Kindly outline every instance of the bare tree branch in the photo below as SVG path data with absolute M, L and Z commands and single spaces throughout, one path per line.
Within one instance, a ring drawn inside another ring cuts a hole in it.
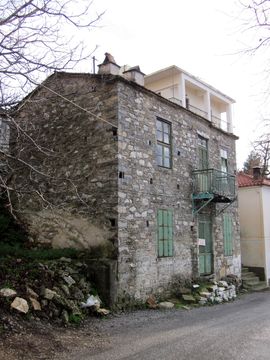
M 91 14 L 92 1 L 82 0 L 78 3 L 74 0 L 0 0 L 0 61 L 1 65 L 0 70 L 0 108 L 12 105 L 18 100 L 18 96 L 24 94 L 32 89 L 33 85 L 37 85 L 47 75 L 55 71 L 74 68 L 81 61 L 87 59 L 91 56 L 95 48 L 87 46 L 81 40 L 80 31 L 84 29 L 89 30 L 97 24 L 103 13 L 97 14 Z
M 74 68 L 78 63 L 91 57 L 95 47 L 85 43 L 81 40 L 85 31 L 89 31 L 96 26 L 103 13 L 96 14 L 92 12 L 92 1 L 86 0 L 0 0 L 0 156 L 0 197 L 5 197 L 9 209 L 12 215 L 16 218 L 16 210 L 14 206 L 14 195 L 19 202 L 24 193 L 34 197 L 46 207 L 52 206 L 48 197 L 48 188 L 56 187 L 65 183 L 71 188 L 74 195 L 80 202 L 84 202 L 80 194 L 76 183 L 67 176 L 56 176 L 46 164 L 55 159 L 59 159 L 62 155 L 49 148 L 41 141 L 39 133 L 29 119 L 23 124 L 16 121 L 10 110 L 17 104 L 17 112 L 25 103 L 20 100 L 50 74 L 56 71 L 61 71 Z M 12 145 L 9 149 L 10 131 L 12 132 Z M 31 94 L 26 101 L 31 104 Z M 32 106 L 39 104 L 33 102 Z
M 241 0 L 240 3 L 242 7 L 243 11 L 242 15 L 244 24 L 244 30 L 245 30 L 254 35 L 255 42 L 250 43 L 246 51 L 253 53 L 263 48 L 267 48 L 270 42 L 270 0 L 263 0 L 259 1 L 253 0 Z

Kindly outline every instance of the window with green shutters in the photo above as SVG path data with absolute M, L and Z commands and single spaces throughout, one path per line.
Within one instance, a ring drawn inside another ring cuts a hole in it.
M 158 211 L 158 224 L 157 239 L 158 253 L 158 257 L 168 257 L 173 256 L 173 214 L 171 210 L 165 210 L 161 209 L 159 210 Z
M 232 223 L 232 219 L 230 215 L 228 214 L 224 214 L 223 217 L 223 227 L 224 245 L 224 255 L 227 256 L 231 256 L 233 253 L 233 238 Z

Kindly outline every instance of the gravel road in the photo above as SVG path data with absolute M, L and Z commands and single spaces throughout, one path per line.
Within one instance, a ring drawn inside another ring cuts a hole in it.
M 197 360 L 219 360 L 234 359 L 257 360 L 270 359 L 270 291 L 260 293 L 246 294 L 234 302 L 215 306 L 198 308 L 191 310 L 141 311 L 115 316 L 109 319 L 98 321 L 96 325 L 100 336 L 104 339 L 102 346 L 90 349 L 77 347 L 72 353 L 64 355 L 56 359 L 75 360 L 118 360 L 122 359 L 139 360 L 145 359 L 150 360 L 163 359 L 170 360 L 174 359 Z

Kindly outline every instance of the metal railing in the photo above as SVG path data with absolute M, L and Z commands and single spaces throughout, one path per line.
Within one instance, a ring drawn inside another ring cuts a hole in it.
M 192 174 L 193 176 L 193 195 L 199 195 L 210 194 L 216 196 L 226 197 L 231 199 L 235 197 L 235 176 L 225 172 L 215 169 L 207 169 L 203 170 L 194 170 Z
M 227 132 L 229 131 L 228 122 L 227 120 L 221 119 L 221 117 L 211 114 L 211 122 L 217 127 Z M 186 108 L 191 111 L 204 118 L 208 119 L 208 112 L 189 103 L 187 105 L 186 103 Z M 167 99 L 177 104 L 182 106 L 182 100 L 176 97 L 171 97 Z
M 211 120 L 214 125 L 219 128 L 227 132 L 228 130 L 228 124 L 227 120 L 222 119 L 219 117 L 212 114 L 211 115 Z M 188 109 L 197 114 L 207 119 L 208 119 L 208 115 L 207 111 L 201 109 L 197 107 L 190 104 L 187 107 Z
M 201 109 L 190 104 L 188 105 L 188 109 L 197 114 L 205 118 L 207 118 L 207 112 Z
M 179 99 L 175 97 L 172 97 L 168 98 L 169 100 L 179 105 L 182 105 L 182 100 Z
M 221 119 L 221 118 L 214 115 L 211 115 L 211 119 L 213 124 L 219 128 L 220 128 L 225 131 L 228 131 L 228 122 L 225 120 Z

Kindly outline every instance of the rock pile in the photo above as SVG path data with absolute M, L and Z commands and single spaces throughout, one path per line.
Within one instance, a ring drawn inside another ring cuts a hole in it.
M 223 302 L 227 302 L 233 300 L 237 297 L 236 291 L 236 287 L 234 284 L 230 284 L 226 281 L 214 281 L 208 284 L 206 283 L 201 285 L 195 284 L 191 288 L 185 289 L 187 288 L 180 289 L 181 298 L 187 303 L 192 304 L 206 305 L 207 304 L 218 304 Z
M 166 301 L 158 302 L 154 295 L 149 296 L 146 303 L 147 303 L 148 307 L 154 309 L 158 308 L 163 309 L 169 309 L 174 307 L 174 306 L 183 308 L 188 309 L 192 306 L 218 304 L 234 300 L 237 296 L 238 286 L 235 285 L 235 278 L 233 281 L 234 283 L 230 283 L 226 281 L 212 281 L 208 283 L 203 282 L 202 284 L 193 284 L 187 287 L 181 287 L 177 293 L 177 297 Z
M 32 270 L 28 269 L 26 271 L 24 265 L 19 261 L 13 275 L 7 275 L 7 282 L 13 286 L 0 287 L 0 306 L 8 311 L 24 314 L 30 313 L 35 318 L 43 318 L 65 323 L 73 322 L 77 323 L 89 313 L 96 313 L 102 315 L 107 315 L 109 311 L 100 307 L 101 301 L 98 295 L 94 296 L 95 290 L 87 278 L 87 264 L 67 258 L 62 258 L 58 260 L 48 261 L 45 263 L 37 263 Z M 21 278 L 19 282 L 17 278 Z M 25 269 L 22 272 L 21 268 Z
M 199 291 L 199 295 L 200 297 L 198 302 L 200 305 L 204 305 L 208 303 L 215 304 L 226 302 L 233 300 L 237 297 L 235 285 L 231 284 L 230 286 L 226 281 L 220 281 L 216 283 L 207 287 L 207 291 Z

